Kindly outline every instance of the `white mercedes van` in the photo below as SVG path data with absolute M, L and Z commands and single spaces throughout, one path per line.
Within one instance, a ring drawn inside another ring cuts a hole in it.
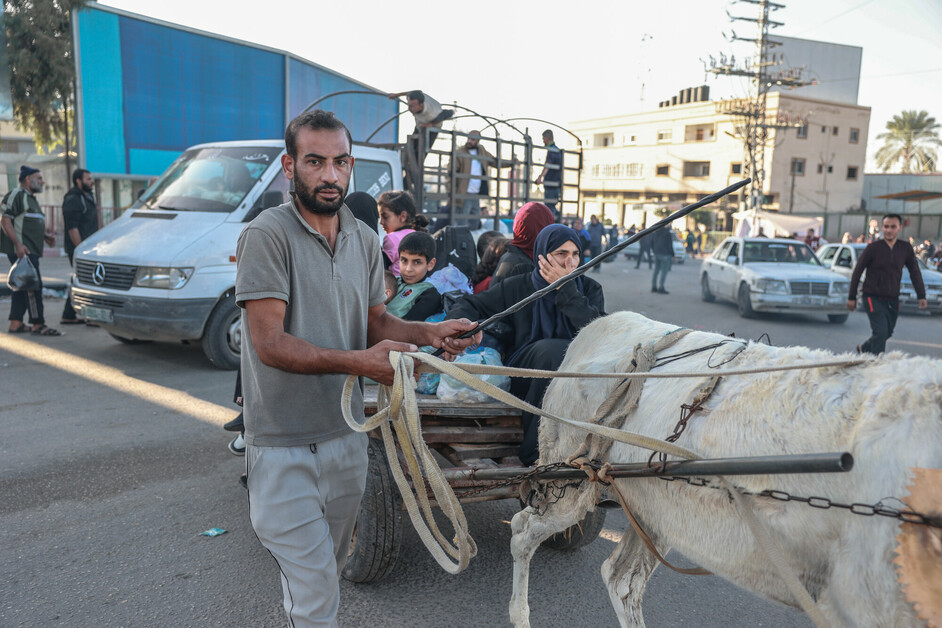
M 186 150 L 126 212 L 79 245 L 74 255 L 75 271 L 72 281 L 72 301 L 79 318 L 96 323 L 121 342 L 164 341 L 200 341 L 208 360 L 218 368 L 234 370 L 240 364 L 241 316 L 234 298 L 237 240 L 245 224 L 265 209 L 287 201 L 290 186 L 281 169 L 284 140 L 203 143 Z M 376 197 L 384 190 L 402 189 L 402 172 L 397 151 L 355 144 L 353 154 L 356 159 L 350 191 L 364 191 Z

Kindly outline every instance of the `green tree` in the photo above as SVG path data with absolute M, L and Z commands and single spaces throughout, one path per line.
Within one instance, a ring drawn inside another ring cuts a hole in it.
M 885 142 L 875 155 L 882 172 L 886 172 L 898 166 L 902 173 L 925 172 L 934 172 L 937 162 L 937 153 L 936 148 L 942 144 L 938 135 L 939 123 L 925 111 L 908 110 L 894 116 L 886 125 L 887 131 L 876 137 Z
M 15 121 L 18 127 L 33 134 L 39 150 L 48 150 L 61 143 L 66 151 L 67 165 L 69 153 L 74 145 L 74 132 L 75 72 L 71 26 L 71 10 L 86 5 L 86 0 L 3 0 L 7 40 L 7 50 L 10 67 L 10 79 Z

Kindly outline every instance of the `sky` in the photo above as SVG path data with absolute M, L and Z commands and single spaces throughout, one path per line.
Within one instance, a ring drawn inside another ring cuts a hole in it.
M 423 90 L 444 104 L 454 102 L 484 114 L 502 118 L 527 117 L 547 119 L 564 126 L 573 121 L 652 109 L 685 87 L 710 84 L 712 98 L 747 95 L 749 86 L 742 80 L 718 79 L 706 73 L 701 59 L 724 52 L 748 57 L 752 45 L 729 43 L 722 35 L 732 27 L 739 36 L 751 36 L 756 26 L 742 22 L 731 25 L 728 15 L 755 16 L 754 4 L 721 0 L 662 0 L 654 3 L 635 0 L 478 0 L 473 3 L 415 2 L 404 5 L 384 0 L 346 0 L 340 3 L 239 0 L 110 0 L 101 4 L 287 51 L 385 91 Z M 770 31 L 774 34 L 863 47 L 858 104 L 871 107 L 867 171 L 876 171 L 873 155 L 881 143 L 876 138 L 893 115 L 907 109 L 925 110 L 942 120 L 942 0 L 776 0 L 787 6 L 772 13 L 772 18 L 785 24 Z M 522 122 L 534 137 L 545 125 Z

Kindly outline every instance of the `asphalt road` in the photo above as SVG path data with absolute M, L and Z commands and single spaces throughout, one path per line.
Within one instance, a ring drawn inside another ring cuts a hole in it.
M 63 338 L 0 335 L 0 626 L 283 626 L 278 568 L 256 540 L 248 520 L 246 494 L 237 481 L 244 463 L 226 451 L 228 436 L 219 426 L 237 413 L 231 401 L 234 374 L 211 369 L 197 346 L 154 344 L 130 346 L 116 342 L 100 329 L 71 326 Z M 399 562 L 388 580 L 370 585 L 342 584 L 341 626 L 509 626 L 507 607 L 511 591 L 510 520 L 517 507 L 513 501 L 468 505 L 467 516 L 480 552 L 466 572 L 454 577 L 439 569 L 408 525 Z M 632 309 L 663 321 L 756 339 L 766 332 L 774 345 L 801 344 L 845 352 L 869 335 L 866 316 L 855 313 L 845 325 L 830 325 L 823 316 L 765 316 L 751 320 L 740 319 L 733 304 L 700 302 L 697 280 L 698 261 L 675 267 L 668 277 L 669 295 L 650 294 L 650 271 L 619 259 L 593 275 L 605 286 L 608 310 Z M 610 511 L 601 539 L 579 551 L 567 554 L 540 549 L 532 565 L 530 593 L 533 626 L 617 625 L 598 569 L 628 525 L 620 512 Z M 682 577 L 662 568 L 655 572 L 646 593 L 645 612 L 649 626 L 810 626 L 798 612 L 753 596 L 715 577 Z M 889 349 L 942 357 L 939 317 L 902 316 Z M 213 526 L 229 531 L 215 539 L 198 535 Z M 58 314 L 62 300 L 48 299 L 48 312 Z M 9 299 L 0 299 L 0 310 L 6 311 Z

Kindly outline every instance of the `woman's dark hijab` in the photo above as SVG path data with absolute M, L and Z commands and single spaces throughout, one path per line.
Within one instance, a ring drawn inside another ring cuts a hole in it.
M 345 202 L 356 218 L 363 222 L 378 234 L 378 207 L 375 199 L 370 195 L 362 191 L 358 191 L 350 194 L 346 197 Z
M 556 292 L 541 297 L 534 304 L 530 339 L 506 363 L 511 364 L 516 356 L 528 346 L 540 340 L 553 338 L 570 340 L 574 337 L 577 330 L 573 329 L 567 318 L 556 306 Z M 573 242 L 577 247 L 581 261 L 583 253 L 582 242 L 576 231 L 569 227 L 561 224 L 553 224 L 542 229 L 536 239 L 533 252 L 536 265 L 531 274 L 531 281 L 536 291 L 550 285 L 540 274 L 538 261 L 540 256 L 546 257 L 567 242 Z M 582 277 L 572 280 L 580 293 L 584 293 Z

